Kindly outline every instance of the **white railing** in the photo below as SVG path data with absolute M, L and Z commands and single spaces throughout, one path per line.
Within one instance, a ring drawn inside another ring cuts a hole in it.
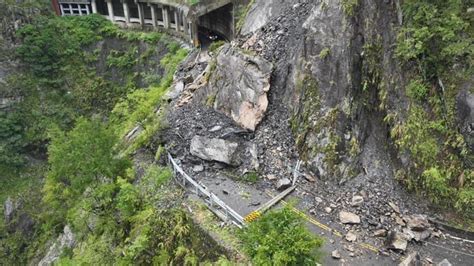
M 223 220 L 227 222 L 231 222 L 240 228 L 244 227 L 246 224 L 242 216 L 240 215 L 225 203 L 214 194 L 208 190 L 184 172 L 184 171 L 176 162 L 168 152 L 168 161 L 172 167 L 174 176 L 178 184 L 179 184 L 185 189 L 189 188 L 190 191 L 195 193 L 198 197 L 202 198 L 210 210 Z

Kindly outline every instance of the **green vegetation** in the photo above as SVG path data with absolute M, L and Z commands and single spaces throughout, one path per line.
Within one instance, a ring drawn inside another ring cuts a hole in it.
M 354 15 L 355 14 L 355 10 L 359 4 L 359 0 L 342 0 L 341 2 L 342 8 L 346 16 L 350 17 Z
M 211 45 L 210 45 L 208 50 L 211 52 L 215 52 L 221 47 L 225 44 L 225 41 L 219 40 L 221 41 L 216 41 L 211 43 Z
M 246 16 L 247 18 L 248 13 L 253 5 L 255 1 L 256 0 L 250 0 L 248 4 L 247 5 L 239 6 L 239 8 L 237 10 L 235 17 L 235 21 L 237 21 L 235 28 L 236 28 L 236 32 L 240 32 L 245 22 Z
M 319 114 L 318 111 L 320 105 L 319 92 L 317 81 L 309 75 L 304 74 L 298 76 L 296 83 L 296 91 L 302 95 L 300 100 L 301 104 L 298 106 L 302 106 L 292 118 L 290 122 L 291 124 L 291 128 L 296 137 L 296 145 L 300 150 L 302 158 L 308 158 L 308 150 L 305 146 L 306 140 L 308 136 L 313 130 L 313 126 L 309 122 Z M 314 131 L 320 130 L 318 127 Z
M 207 107 L 212 108 L 213 108 L 216 100 L 217 94 L 212 94 L 208 96 L 206 100 L 206 103 L 205 103 Z
M 259 181 L 260 180 L 259 175 L 258 173 L 254 171 L 251 171 L 246 173 L 242 176 L 242 180 L 245 182 L 250 183 L 255 183 Z
M 329 48 L 325 47 L 327 48 L 322 49 L 320 53 L 319 54 L 320 59 L 324 60 L 326 58 L 330 55 L 330 48 Z
M 406 90 L 406 95 L 412 99 L 413 100 L 422 101 L 426 99 L 428 95 L 428 89 L 426 85 L 421 80 L 417 79 L 418 80 L 413 80 L 407 85 Z
M 65 250 L 58 265 L 96 264 L 178 264 L 195 265 L 199 262 L 226 261 L 219 256 L 224 252 L 213 246 L 187 216 L 179 204 L 180 192 L 168 185 L 171 175 L 169 169 L 147 163 L 141 166 L 145 171 L 140 176 L 132 165 L 131 154 L 141 147 L 147 146 L 158 155 L 164 150 L 152 145 L 166 124 L 162 118 L 166 115 L 166 104 L 160 99 L 171 84 L 177 66 L 187 54 L 179 45 L 156 33 L 146 33 L 121 30 L 100 16 L 91 15 L 83 17 L 39 17 L 35 21 L 18 32 L 22 43 L 18 49 L 18 56 L 26 70 L 8 80 L 9 92 L 22 99 L 7 113 L 1 113 L 0 141 L 0 169 L 8 168 L 6 177 L 1 182 L 7 182 L 1 196 L 2 201 L 9 195 L 22 202 L 20 214 L 26 215 L 32 219 L 31 233 L 7 229 L 16 226 L 18 217 L 8 224 L 0 223 L 0 264 L 26 264 L 34 258 L 41 258 L 49 245 L 66 224 L 70 224 L 79 244 L 72 250 Z M 146 89 L 139 89 L 141 71 L 156 49 L 141 49 L 148 44 L 160 45 L 168 52 L 156 66 L 165 72 L 155 84 Z M 48 168 L 41 164 L 25 167 L 23 153 L 37 152 L 40 156 L 48 148 Z M 129 142 L 123 141 L 123 137 L 138 124 L 144 129 L 137 137 Z M 105 49 L 97 44 L 100 39 L 116 43 L 119 48 Z M 46 176 L 43 186 L 40 178 Z M 20 197 L 25 192 L 29 197 Z
M 449 71 L 455 63 L 468 63 L 472 59 L 472 55 L 474 51 L 472 35 L 467 34 L 470 30 L 469 19 L 463 13 L 470 6 L 469 1 L 461 0 L 436 0 L 432 1 L 424 0 L 420 1 L 414 0 L 409 0 L 404 3 L 403 8 L 403 12 L 406 19 L 402 28 L 398 36 L 398 43 L 396 52 L 398 57 L 406 62 L 416 62 L 419 68 L 421 77 L 429 81 L 442 75 L 445 71 Z
M 146 68 L 144 57 L 149 57 L 153 50 L 149 50 L 142 54 L 137 49 L 138 43 L 156 44 L 161 42 L 163 46 L 178 47 L 157 33 L 146 33 L 122 31 L 101 16 L 93 15 L 82 17 L 53 17 L 37 16 L 34 22 L 23 27 L 17 32 L 21 43 L 17 50 L 17 56 L 24 66 L 24 71 L 9 77 L 5 93 L 13 99 L 21 99 L 7 112 L 0 111 L 1 124 L 0 129 L 0 166 L 20 168 L 24 162 L 24 153 L 42 154 L 49 139 L 47 132 L 49 128 L 58 127 L 63 130 L 69 130 L 74 124 L 75 120 L 82 116 L 89 117 L 93 115 L 107 116 L 119 100 L 137 89 L 140 82 L 140 69 Z M 121 43 L 131 42 L 130 46 L 122 45 L 128 50 L 109 50 L 96 44 L 100 40 Z M 175 62 L 167 63 L 167 71 L 171 70 Z M 171 53 L 178 53 L 172 49 Z
M 52 216 L 57 218 L 66 216 L 64 212 L 71 207 L 91 184 L 98 183 L 103 179 L 107 180 L 112 179 L 117 176 L 123 176 L 130 164 L 127 160 L 119 158 L 117 152 L 114 148 L 118 141 L 118 137 L 105 125 L 101 122 L 94 119 L 90 121 L 83 119 L 79 119 L 73 129 L 66 133 L 58 130 L 52 134 L 52 141 L 48 148 L 48 160 L 50 165 L 50 169 L 47 174 L 44 190 L 46 203 L 51 206 Z
M 392 124 L 391 135 L 401 152 L 408 152 L 413 162 L 412 167 L 406 171 L 400 172 L 398 177 L 410 187 L 421 193 L 427 194 L 434 203 L 449 208 L 453 207 L 465 216 L 474 217 L 474 175 L 472 171 L 472 154 L 467 147 L 463 136 L 459 133 L 456 123 L 456 96 L 461 82 L 472 75 L 472 57 L 474 50 L 472 20 L 464 13 L 470 5 L 469 1 L 457 0 L 443 1 L 439 0 L 433 1 L 424 0 L 420 1 L 410 0 L 404 2 L 403 9 L 405 21 L 399 33 L 396 52 L 397 56 L 412 73 L 411 81 L 405 87 L 406 94 L 409 98 L 410 104 L 407 114 L 407 119 L 398 121 L 400 117 L 394 114 L 387 114 L 386 121 Z
M 195 5 L 199 3 L 201 1 L 199 0 L 187 0 L 188 4 L 193 5 Z
M 323 240 L 315 236 L 309 232 L 301 218 L 290 209 L 287 205 L 281 210 L 270 212 L 249 225 L 240 235 L 244 249 L 255 265 L 315 265 L 318 260 L 318 249 L 323 245 Z

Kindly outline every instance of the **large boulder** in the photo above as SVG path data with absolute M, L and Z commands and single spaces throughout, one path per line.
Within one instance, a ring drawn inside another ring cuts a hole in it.
M 417 231 L 424 231 L 430 229 L 430 224 L 426 216 L 417 214 L 406 217 L 405 218 L 406 222 L 407 220 L 407 226 L 410 230 Z
M 257 55 L 253 55 L 243 52 L 239 49 L 226 44 L 219 53 L 215 62 L 216 66 L 209 81 L 208 91 L 203 100 L 209 105 L 230 117 L 238 124 L 244 128 L 254 131 L 263 118 L 268 106 L 268 102 L 267 93 L 270 89 L 270 77 L 274 66 L 269 62 Z
M 190 150 L 191 154 L 200 158 L 204 160 L 212 161 L 216 161 L 224 163 L 231 165 L 236 166 L 240 165 L 240 161 L 238 157 L 238 150 L 239 144 L 237 143 L 221 139 L 213 138 L 213 139 L 200 136 L 195 136 L 191 141 Z
M 360 222 L 360 217 L 357 215 L 353 213 L 345 211 L 341 211 L 339 214 L 339 218 L 341 222 L 341 223 L 346 224 L 359 224 Z

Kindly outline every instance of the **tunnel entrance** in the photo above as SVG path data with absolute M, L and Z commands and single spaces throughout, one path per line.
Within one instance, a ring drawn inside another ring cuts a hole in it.
M 210 45 L 214 41 L 224 40 L 225 41 L 231 41 L 234 36 L 234 13 L 233 9 L 234 7 L 232 3 L 223 6 L 203 15 L 198 18 L 198 33 L 199 39 L 201 46 L 206 47 Z
M 206 49 L 210 46 L 213 42 L 224 41 L 228 42 L 229 40 L 224 36 L 217 32 L 216 32 L 204 27 L 199 27 L 198 30 L 198 36 L 201 48 Z

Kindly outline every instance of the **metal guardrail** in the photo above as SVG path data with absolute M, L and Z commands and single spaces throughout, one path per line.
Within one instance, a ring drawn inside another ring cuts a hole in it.
M 185 173 L 183 169 L 179 166 L 168 152 L 168 161 L 172 167 L 174 176 L 178 184 L 180 184 L 185 190 L 189 186 L 191 187 L 190 191 L 195 193 L 198 197 L 202 198 L 210 210 L 223 220 L 227 222 L 231 222 L 240 228 L 247 226 L 242 216 L 240 215 L 225 203 L 214 194 L 206 189 L 206 188 L 197 182 L 191 177 Z

